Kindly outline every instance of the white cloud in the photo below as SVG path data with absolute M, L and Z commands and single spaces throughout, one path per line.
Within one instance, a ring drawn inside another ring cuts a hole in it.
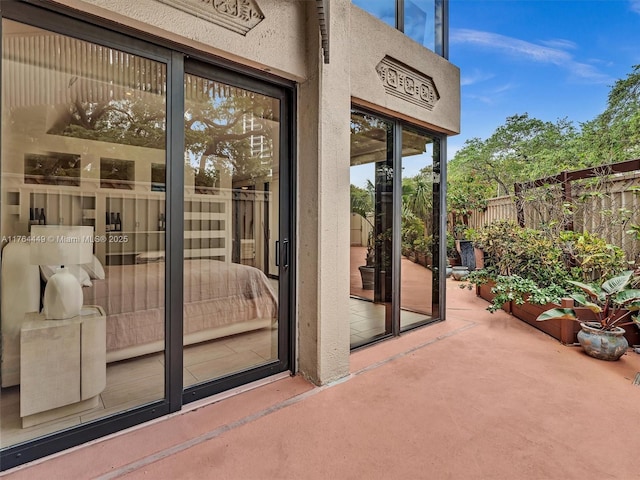
M 576 48 L 572 42 L 554 40 L 549 42 L 555 46 L 546 46 L 494 33 L 468 29 L 453 29 L 450 38 L 450 44 L 466 44 L 473 45 L 505 54 L 520 59 L 525 59 L 533 62 L 554 65 L 567 70 L 573 75 L 581 79 L 594 83 L 610 83 L 614 80 L 591 65 L 576 61 L 571 54 L 564 50 L 568 48 Z
M 482 82 L 490 79 L 494 77 L 495 75 L 491 73 L 485 72 L 476 69 L 469 73 L 465 72 L 461 77 L 461 85 L 464 86 L 470 85 Z
M 511 84 L 507 83 L 507 84 L 497 86 L 488 90 L 486 90 L 482 93 L 468 93 L 465 91 L 463 91 L 464 98 L 474 100 L 489 106 L 492 106 L 498 104 L 503 94 L 512 90 L 516 87 Z
M 629 0 L 630 5 L 630 9 L 634 12 L 638 14 L 640 14 L 640 0 Z
M 548 47 L 568 50 L 573 49 L 577 49 L 577 44 L 569 40 L 563 39 L 553 39 L 551 40 L 541 41 L 542 44 Z

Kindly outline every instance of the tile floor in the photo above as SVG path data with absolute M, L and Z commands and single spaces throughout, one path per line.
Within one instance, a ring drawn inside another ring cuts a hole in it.
M 352 346 L 359 345 L 385 333 L 385 304 L 376 304 L 370 301 L 351 297 L 350 303 L 350 315 L 351 335 L 350 340 Z M 432 317 L 428 315 L 407 310 L 401 310 L 401 314 L 400 323 L 402 328 L 427 321 Z

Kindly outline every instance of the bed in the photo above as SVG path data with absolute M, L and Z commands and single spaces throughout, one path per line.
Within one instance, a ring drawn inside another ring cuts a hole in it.
M 184 261 L 184 344 L 186 345 L 262 328 L 275 327 L 278 313 L 277 298 L 268 278 L 258 268 L 210 259 L 189 259 Z M 89 269 L 90 281 L 83 280 L 84 305 L 102 305 L 107 315 L 107 363 L 164 350 L 164 262 L 159 262 L 103 267 L 98 262 L 98 269 Z M 1 369 L 3 387 L 19 384 L 19 343 L 20 327 L 26 312 L 37 311 L 39 306 L 41 275 L 37 266 L 30 265 L 28 244 L 10 243 L 2 250 L 2 345 L 3 349 Z

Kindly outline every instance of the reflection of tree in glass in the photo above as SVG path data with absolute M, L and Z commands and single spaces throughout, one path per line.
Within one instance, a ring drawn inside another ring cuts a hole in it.
M 48 133 L 107 142 L 161 149 L 165 149 L 165 122 L 166 116 L 164 104 L 161 97 L 153 95 L 146 95 L 139 98 L 128 98 L 97 102 L 84 102 L 77 100 L 63 109 L 55 123 Z
M 245 185 L 255 183 L 257 179 L 268 177 L 272 168 L 273 156 L 273 141 L 278 132 L 278 101 L 256 93 L 191 76 L 186 76 L 187 90 L 185 120 L 185 137 L 186 163 L 194 170 L 196 186 L 209 187 L 214 186 L 219 176 L 231 176 L 235 182 L 241 182 Z
M 51 153 L 46 155 L 32 154 L 25 155 L 24 163 L 25 183 L 37 183 L 59 185 L 79 186 L 80 182 L 80 155 L 56 153 Z
M 403 178 L 402 183 L 402 202 L 403 208 L 410 212 L 423 222 L 426 228 L 425 234 L 430 236 L 433 232 L 432 222 L 433 212 L 433 189 L 432 174 L 433 170 L 432 165 L 422 168 L 419 174 L 413 177 Z

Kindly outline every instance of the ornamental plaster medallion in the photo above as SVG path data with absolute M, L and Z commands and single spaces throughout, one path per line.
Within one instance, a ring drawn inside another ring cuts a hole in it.
M 158 0 L 158 1 L 233 31 L 245 35 L 264 19 L 264 15 L 254 0 Z
M 432 110 L 440 97 L 432 78 L 413 69 L 392 58 L 387 56 L 376 66 L 376 70 L 382 82 L 387 94 L 392 95 L 427 109 Z

